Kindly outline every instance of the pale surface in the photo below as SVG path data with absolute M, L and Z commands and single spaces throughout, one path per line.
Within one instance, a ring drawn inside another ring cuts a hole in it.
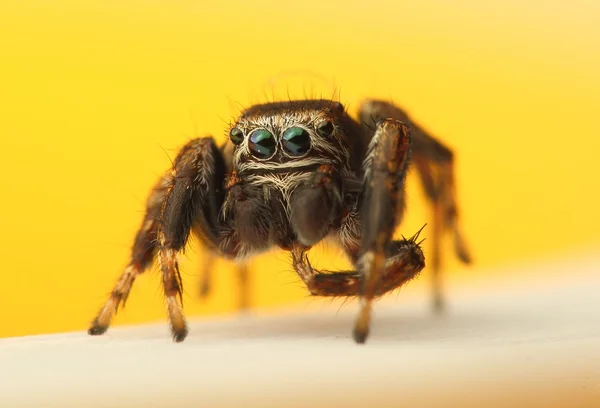
M 524 268 L 528 278 L 514 280 L 520 270 L 512 268 L 510 278 L 490 280 L 474 271 L 473 283 L 468 287 L 451 284 L 452 308 L 445 318 L 432 318 L 422 296 L 401 296 L 379 303 L 372 336 L 366 346 L 357 346 L 348 338 L 356 305 L 321 307 L 316 311 L 291 312 L 269 317 L 249 317 L 193 322 L 189 338 L 182 345 L 170 342 L 166 324 L 141 327 L 112 329 L 105 336 L 93 338 L 81 333 L 6 339 L 0 341 L 0 407 L 103 407 L 292 406 L 445 406 L 542 406 L 547 407 L 600 406 L 600 309 L 598 259 L 585 258 L 574 262 Z

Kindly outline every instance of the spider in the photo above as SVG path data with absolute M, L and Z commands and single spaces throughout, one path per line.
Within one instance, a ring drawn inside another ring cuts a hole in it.
M 445 229 L 452 231 L 456 255 L 466 263 L 470 262 L 469 253 L 459 230 L 453 175 L 453 152 L 412 122 L 402 109 L 385 101 L 367 100 L 361 104 L 358 121 L 351 117 L 340 102 L 321 99 L 261 103 L 244 110 L 229 128 L 227 142 L 219 147 L 211 137 L 198 138 L 190 141 L 179 151 L 169 172 L 159 179 L 149 195 L 145 216 L 133 244 L 130 261 L 87 332 L 92 335 L 101 335 L 106 331 L 120 304 L 124 305 L 134 281 L 157 257 L 160 268 L 173 340 L 180 343 L 189 331 L 182 310 L 182 284 L 178 264 L 178 255 L 184 248 L 190 235 L 194 234 L 212 254 L 206 266 L 217 256 L 233 259 L 242 265 L 253 255 L 278 247 L 291 253 L 293 267 L 313 296 L 359 296 L 359 312 L 352 331 L 356 343 L 365 343 L 369 333 L 373 300 L 411 280 L 425 267 L 425 258 L 417 240 L 419 233 L 408 239 L 393 240 L 393 233 L 401 221 L 405 207 L 405 181 L 409 164 L 415 166 L 433 208 L 433 251 L 431 263 L 434 275 L 433 293 L 435 310 L 442 310 L 443 302 L 439 273 L 440 261 L 440 240 Z M 319 271 L 312 267 L 307 256 L 307 250 L 327 237 L 336 239 L 355 267 L 352 271 Z

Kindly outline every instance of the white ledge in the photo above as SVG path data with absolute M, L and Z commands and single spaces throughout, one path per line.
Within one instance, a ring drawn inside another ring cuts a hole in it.
M 482 280 L 462 290 L 460 286 L 450 285 L 451 308 L 444 317 L 436 318 L 431 315 L 426 298 L 411 296 L 385 299 L 377 303 L 372 333 L 366 345 L 358 346 L 352 342 L 350 335 L 356 307 L 334 305 L 314 311 L 281 313 L 275 316 L 253 316 L 191 321 L 189 337 L 180 345 L 171 342 L 166 321 L 154 325 L 112 328 L 104 336 L 91 337 L 82 332 L 0 340 L 0 407 L 250 407 L 416 407 L 420 406 L 467 407 L 600 407 L 600 258 L 580 260 L 510 270 L 510 279 Z M 520 273 L 529 275 L 527 279 L 517 279 Z

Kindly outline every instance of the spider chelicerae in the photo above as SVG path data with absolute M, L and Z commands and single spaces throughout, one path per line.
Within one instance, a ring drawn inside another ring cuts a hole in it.
M 291 252 L 292 265 L 313 296 L 359 296 L 360 308 L 353 331 L 355 342 L 364 343 L 369 333 L 372 303 L 375 298 L 401 286 L 417 275 L 425 267 L 425 258 L 417 240 L 419 233 L 408 239 L 393 240 L 393 234 L 401 220 L 405 209 L 405 179 L 410 164 L 415 167 L 433 208 L 431 265 L 433 272 L 434 309 L 439 311 L 444 307 L 440 279 L 440 244 L 443 233 L 449 230 L 453 234 L 455 253 L 467 264 L 471 258 L 459 230 L 454 184 L 452 151 L 415 124 L 401 108 L 384 101 L 368 100 L 361 104 L 357 121 L 353 119 L 338 101 L 317 99 L 258 104 L 247 109 L 229 126 L 227 143 L 219 147 L 211 137 L 198 138 L 190 141 L 180 150 L 170 170 L 155 185 L 148 198 L 145 216 L 134 242 L 129 263 L 88 331 L 93 336 L 106 331 L 120 304 L 124 304 L 136 277 L 150 267 L 156 257 L 159 263 L 173 338 L 177 342 L 184 340 L 188 331 L 182 308 L 182 284 L 178 264 L 178 253 L 182 252 L 191 233 L 197 236 L 211 254 L 242 262 L 254 255 L 276 247 Z M 355 267 L 352 271 L 320 271 L 311 267 L 306 251 L 327 237 L 337 240 Z

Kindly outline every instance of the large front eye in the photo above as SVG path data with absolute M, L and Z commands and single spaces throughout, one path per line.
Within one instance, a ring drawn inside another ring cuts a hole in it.
M 261 159 L 266 159 L 271 157 L 275 153 L 276 147 L 276 142 L 274 136 L 268 131 L 264 129 L 257 129 L 252 132 L 249 137 L 248 144 L 249 149 L 254 156 Z
M 310 136 L 308 132 L 304 129 L 299 127 L 293 127 L 288 129 L 283 133 L 282 140 L 282 145 L 284 150 L 288 155 L 293 156 L 301 156 L 308 152 L 310 148 Z

